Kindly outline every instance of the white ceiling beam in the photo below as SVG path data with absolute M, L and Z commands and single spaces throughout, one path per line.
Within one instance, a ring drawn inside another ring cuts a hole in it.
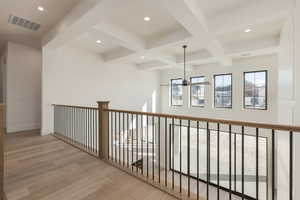
M 143 63 L 141 64 L 137 64 L 137 68 L 141 70 L 149 70 L 147 71 L 159 70 L 169 68 L 173 68 L 169 65 L 166 65 L 166 64 L 159 61 L 152 61 L 150 62 Z
M 173 15 L 177 13 L 174 17 L 184 26 L 186 30 L 182 29 L 169 34 L 162 35 L 158 38 L 154 38 L 146 41 L 134 34 L 108 21 L 105 17 L 108 12 L 107 8 L 119 0 L 86 0 L 84 1 L 79 1 L 78 5 L 50 32 L 43 38 L 43 44 L 49 46 L 57 48 L 62 46 L 82 34 L 86 32 L 92 28 L 96 31 L 103 32 L 107 35 L 117 44 L 123 47 L 104 54 L 103 57 L 106 62 L 123 61 L 129 58 L 133 57 L 137 58 L 141 55 L 145 55 L 161 62 L 167 67 L 171 66 L 176 67 L 182 67 L 182 64 L 178 62 L 176 58 L 160 50 L 167 46 L 184 42 L 193 37 L 197 38 L 206 45 L 209 52 L 214 56 L 209 58 L 210 62 L 215 59 L 224 64 L 231 64 L 229 53 L 224 51 L 224 47 L 215 39 L 214 35 L 233 31 L 236 27 L 240 28 L 244 24 L 251 24 L 251 18 L 253 23 L 259 23 L 261 18 L 266 21 L 281 18 L 288 8 L 280 5 L 276 0 L 272 0 L 271 5 L 272 9 L 265 9 L 269 7 L 262 4 L 257 7 L 253 4 L 242 9 L 238 9 L 231 14 L 226 15 L 210 20 L 209 28 L 197 0 L 163 0 L 168 3 L 167 8 L 172 10 Z M 273 9 L 280 9 L 276 13 Z M 255 14 L 252 13 L 255 9 Z
M 72 9 L 68 15 L 43 37 L 42 41 L 42 45 L 45 47 L 59 48 L 80 35 L 84 33 L 99 22 L 106 14 L 107 5 L 111 3 L 114 0 L 85 0 L 80 2 Z
M 163 53 L 160 52 L 160 53 L 155 52 L 151 51 L 153 52 L 148 52 L 148 53 L 145 57 L 148 59 L 152 59 L 154 60 L 146 63 L 136 65 L 140 69 L 150 70 L 159 69 L 172 68 L 176 68 L 183 69 L 183 64 L 181 63 L 177 63 L 176 61 L 176 57 L 172 55 L 170 55 Z M 186 68 L 187 71 L 192 71 L 192 67 L 191 65 L 187 65 Z
M 121 58 L 123 57 L 127 57 L 133 54 L 134 52 L 126 48 L 118 48 L 116 49 L 115 49 L 104 54 L 102 54 L 102 55 L 104 62 L 108 63 L 112 60 L 116 61 Z
M 272 21 L 284 18 L 290 9 L 289 5 L 282 6 L 280 3 L 276 3 L 275 0 L 273 3 L 272 8 L 269 9 L 265 2 L 256 7 L 254 2 L 243 8 L 234 10 L 234 11 L 216 18 L 210 20 L 208 24 L 210 32 L 209 35 L 217 35 L 239 31 L 256 23 L 260 23 L 261 21 L 266 22 L 272 22 Z M 180 29 L 171 33 L 166 34 L 158 38 L 153 39 L 147 41 L 147 50 L 144 51 L 134 52 L 128 55 L 123 55 L 120 57 L 114 56 L 114 60 L 107 60 L 107 62 L 123 61 L 129 58 L 137 58 L 141 55 L 147 55 L 147 53 L 158 52 L 165 47 L 170 46 L 176 44 L 182 44 L 194 37 L 184 29 Z M 220 54 L 221 61 L 230 65 L 232 62 L 230 58 L 221 56 L 227 52 L 224 53 L 224 48 L 219 48 L 211 49 L 216 54 Z M 206 42 L 205 38 L 200 38 L 198 42 L 205 43 Z M 274 12 L 275 7 L 279 12 Z M 205 30 L 208 27 L 204 24 Z M 255 15 L 253 15 L 253 10 L 255 10 Z M 212 63 L 213 58 L 210 58 Z M 219 44 L 219 42 L 216 43 Z
M 93 31 L 98 31 L 107 35 L 111 36 L 112 42 L 117 43 L 126 49 L 121 48 L 108 53 L 104 55 L 104 60 L 108 63 L 121 61 L 130 57 L 141 55 L 145 56 L 164 63 L 173 67 L 181 67 L 176 62 L 176 57 L 174 56 L 163 53 L 158 53 L 157 49 L 153 48 L 148 50 L 146 47 L 146 41 L 134 34 L 106 20 L 101 22 L 96 26 L 94 27 Z M 165 37 L 166 40 L 173 40 L 169 38 L 174 38 L 174 35 L 169 37 Z M 186 37 L 186 32 L 181 32 L 181 36 Z
M 183 67 L 176 62 L 176 57 L 165 53 L 158 53 L 155 51 L 149 51 L 143 50 L 145 51 L 134 52 L 129 50 L 125 48 L 119 48 L 112 51 L 108 52 L 103 55 L 104 59 L 105 62 L 109 64 L 110 63 L 115 63 L 122 62 L 126 60 L 131 59 L 133 60 L 140 57 L 142 55 L 146 57 L 148 59 L 152 59 L 154 64 L 152 64 L 153 66 L 154 67 L 159 65 L 159 69 L 160 68 L 181 67 Z M 141 66 L 146 69 L 147 67 L 148 66 L 144 66 L 141 64 L 142 65 L 138 65 L 138 67 Z
M 156 53 L 153 50 L 152 52 L 148 52 L 146 55 L 147 58 L 152 58 L 150 59 L 156 60 L 165 64 L 160 68 L 170 68 L 170 67 L 174 68 L 178 68 L 183 69 L 183 65 L 176 62 L 176 57 L 172 55 L 169 55 L 165 53 L 160 52 Z M 190 65 L 187 65 L 186 68 L 187 71 L 191 71 L 192 69 Z
M 205 17 L 203 12 L 200 7 L 199 0 L 164 0 L 165 6 L 169 13 L 196 38 L 200 38 L 206 41 L 206 47 L 209 52 L 215 57 L 216 57 L 219 62 L 224 65 L 228 65 L 232 64 L 230 58 L 226 57 L 224 49 L 221 44 L 214 36 L 214 34 L 210 33 L 207 26 Z
M 241 55 L 246 53 L 249 54 L 250 52 L 250 56 L 260 56 L 274 54 L 278 52 L 279 45 L 278 38 L 274 37 L 275 38 L 261 38 L 256 40 L 244 41 L 237 42 L 228 44 L 225 46 L 227 50 L 226 55 L 227 57 L 234 58 L 241 57 Z M 190 66 L 189 70 L 193 70 L 191 66 L 200 65 L 219 62 L 206 51 L 202 51 L 194 52 L 187 55 L 186 63 Z M 145 70 L 149 70 L 164 69 L 169 67 L 164 64 L 160 63 L 145 63 L 138 65 L 138 68 Z M 183 56 L 179 56 L 175 59 L 178 66 L 182 65 L 183 61 Z
M 243 41 L 236 42 L 225 45 L 226 51 L 226 56 L 232 58 L 239 57 L 243 54 L 251 54 L 251 56 L 258 55 L 267 55 L 277 53 L 279 45 L 279 38 L 275 37 L 271 38 L 267 37 L 268 38 L 261 38 L 253 40 Z M 188 64 L 203 64 L 212 63 L 217 61 L 215 58 L 210 56 L 206 53 L 202 51 L 203 52 L 195 52 L 194 55 L 188 55 L 189 59 L 187 61 Z M 181 57 L 177 57 L 177 62 L 179 63 L 183 63 L 183 58 Z
M 117 51 L 109 52 L 105 54 L 114 53 L 119 54 L 119 57 L 116 55 L 111 56 L 111 58 L 106 60 L 107 63 L 114 62 L 120 62 L 132 58 L 136 58 L 142 55 L 150 58 L 151 57 L 161 61 L 165 61 L 174 65 L 176 65 L 176 63 L 173 56 L 160 52 L 160 50 L 167 46 L 177 44 L 181 44 L 191 38 L 191 34 L 183 29 L 178 30 L 170 33 L 165 34 L 157 38 L 146 41 L 146 48 L 143 41 L 141 39 L 125 30 L 120 28 L 114 28 L 119 30 L 119 34 L 116 34 L 117 32 L 114 32 L 115 34 L 109 34 L 111 32 L 108 27 L 102 32 L 100 25 L 94 28 L 92 32 L 100 34 L 106 33 L 104 34 L 110 37 L 110 41 L 123 47 L 133 50 L 132 54 L 123 54 Z M 127 36 L 130 38 L 136 38 L 134 39 L 128 40 L 124 43 L 125 38 L 122 32 L 126 32 Z M 121 48 L 120 51 L 124 51 Z
M 133 51 L 144 51 L 146 48 L 146 43 L 144 40 L 133 33 L 130 32 L 107 20 L 103 21 L 102 21 L 93 28 L 114 38 L 117 43 L 122 46 Z
M 182 44 L 185 41 L 189 39 L 191 39 L 192 35 L 187 31 L 184 29 L 180 28 L 179 30 L 176 30 L 170 33 L 167 33 L 158 37 L 157 37 L 147 40 L 147 49 L 156 49 L 165 47 L 170 45 L 171 44 L 173 45 L 178 43 Z

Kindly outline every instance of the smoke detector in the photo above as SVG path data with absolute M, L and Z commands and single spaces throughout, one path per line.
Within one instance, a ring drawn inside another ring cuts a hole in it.
M 36 23 L 24 18 L 16 16 L 11 14 L 9 17 L 8 22 L 9 23 L 14 25 L 19 26 L 26 29 L 34 31 L 38 31 L 39 30 L 41 26 L 40 24 Z

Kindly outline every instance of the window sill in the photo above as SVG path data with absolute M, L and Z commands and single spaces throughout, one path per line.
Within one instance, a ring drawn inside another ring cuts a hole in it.
M 257 108 L 248 108 L 244 107 L 244 110 L 248 110 L 261 111 L 268 111 L 268 108 L 261 109 Z
M 214 107 L 214 109 L 232 109 L 232 107 Z
M 205 106 L 199 106 L 191 105 L 190 108 L 205 108 Z

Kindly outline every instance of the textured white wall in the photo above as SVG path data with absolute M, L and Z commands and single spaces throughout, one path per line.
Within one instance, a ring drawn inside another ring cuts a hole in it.
M 98 55 L 76 48 L 66 46 L 62 48 L 53 50 L 48 48 L 43 48 L 43 68 L 42 105 L 42 130 L 41 134 L 45 135 L 53 132 L 53 109 L 51 104 L 85 105 L 90 106 L 96 106 L 96 101 L 109 100 L 111 108 L 116 108 L 142 111 L 145 104 L 147 104 L 147 111 L 159 111 L 158 99 L 159 97 L 159 76 L 158 72 L 142 71 L 133 66 L 124 64 L 104 65 L 100 60 Z M 156 105 L 152 105 L 155 100 Z
M 279 104 L 278 111 L 278 119 L 279 123 L 284 124 L 293 124 L 293 111 L 295 103 L 294 79 L 294 71 L 295 73 L 294 66 L 295 68 L 294 61 L 294 28 L 293 17 L 291 16 L 285 23 L 281 32 L 280 41 L 280 49 L 278 57 L 278 63 L 279 61 L 278 70 L 278 106 Z
M 295 71 L 294 75 L 295 79 L 295 87 L 296 103 L 294 117 L 294 124 L 300 126 L 300 73 L 300 56 L 299 58 L 300 50 L 300 0 L 295 0 L 296 4 L 294 20 L 295 26 L 294 31 L 295 37 L 294 44 L 295 51 L 294 55 L 295 61 Z M 294 153 L 295 162 L 294 163 L 294 188 L 295 194 L 294 199 L 300 199 L 300 158 L 299 154 L 300 150 L 300 134 L 298 133 L 299 134 L 295 134 Z
M 189 107 L 189 91 L 188 87 L 184 89 L 184 97 L 183 95 L 184 105 L 181 107 L 173 107 L 169 105 L 169 88 L 165 87 L 161 89 L 161 108 L 164 113 L 182 114 L 199 117 L 217 118 L 221 119 L 236 120 L 241 120 L 257 122 L 274 123 L 278 122 L 277 121 L 277 56 L 266 56 L 262 57 L 257 57 L 234 61 L 233 66 L 229 67 L 221 66 L 217 64 L 206 65 L 196 68 L 196 70 L 188 74 L 189 76 L 206 76 L 211 83 L 211 85 L 205 88 L 205 108 L 193 107 Z M 268 110 L 251 110 L 243 108 L 243 72 L 250 71 L 255 71 L 257 70 L 268 70 Z M 222 74 L 224 73 L 232 73 L 233 91 L 233 108 L 231 109 L 214 108 L 214 100 L 213 75 L 218 74 Z M 169 83 L 171 78 L 179 78 L 183 76 L 182 71 L 167 70 L 161 74 L 161 83 Z
M 280 46 L 278 72 L 278 124 L 284 124 L 293 125 L 294 121 L 295 98 L 294 83 L 295 82 L 294 75 L 295 70 L 294 59 L 294 20 L 292 16 L 285 22 L 282 30 L 280 40 Z M 277 145 L 277 186 L 277 195 L 278 199 L 289 199 L 289 135 L 281 131 L 279 135 L 278 133 L 276 139 Z
M 6 87 L 7 125 L 7 132 L 14 132 L 26 130 L 38 129 L 40 128 L 41 108 L 40 110 L 41 98 L 41 80 L 42 58 L 41 50 L 33 48 L 12 42 L 8 42 L 7 62 L 6 73 Z
M 283 28 L 281 35 L 279 62 L 279 123 L 283 123 L 298 126 L 300 125 L 300 85 L 300 66 L 299 68 L 300 60 L 299 54 L 300 52 L 300 0 L 295 0 L 295 8 L 293 13 L 291 13 L 291 17 L 287 20 Z M 289 168 L 289 137 L 286 135 L 278 135 L 277 141 L 278 143 L 277 155 L 278 161 L 278 199 L 288 199 L 289 195 L 289 177 L 290 173 Z M 300 147 L 300 137 L 299 133 L 294 133 L 294 177 L 293 175 L 294 182 L 294 199 L 300 199 L 300 161 L 299 157 Z

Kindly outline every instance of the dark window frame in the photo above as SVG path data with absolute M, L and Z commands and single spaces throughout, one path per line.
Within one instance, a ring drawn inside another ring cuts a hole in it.
M 181 78 L 174 78 L 176 79 L 171 79 L 170 82 L 170 102 L 172 107 L 182 107 L 183 106 L 184 102 L 182 102 L 182 105 L 173 105 L 173 95 L 172 90 L 173 92 L 172 88 L 173 86 L 172 82 L 176 80 L 182 80 L 183 82 L 183 79 Z M 183 95 L 182 93 L 182 97 L 183 99 Z M 182 85 L 181 87 L 183 87 Z
M 205 102 L 204 105 L 193 105 L 192 102 L 192 85 L 191 85 L 189 90 L 190 92 L 190 96 L 189 94 L 190 100 L 190 107 L 194 107 L 203 108 L 205 107 Z M 190 77 L 190 83 L 192 83 L 192 79 L 195 78 L 203 78 L 206 76 L 194 76 Z M 204 103 L 205 101 L 205 96 L 204 98 Z
M 268 110 L 268 70 L 259 70 L 255 71 L 248 71 L 243 73 L 243 80 L 244 78 L 243 82 L 244 86 L 243 84 L 243 108 L 249 110 L 260 110 L 264 111 Z M 246 85 L 245 82 L 246 82 L 245 75 L 251 73 L 258 73 L 260 72 L 265 72 L 265 108 L 262 109 L 258 108 L 254 108 L 246 107 L 245 100 Z
M 231 73 L 225 73 L 223 74 L 215 74 L 214 77 L 214 108 L 227 109 L 232 109 L 233 107 L 233 74 Z M 216 106 L 216 77 L 219 76 L 224 76 L 226 75 L 230 75 L 231 77 L 231 103 L 230 107 L 224 107 Z

